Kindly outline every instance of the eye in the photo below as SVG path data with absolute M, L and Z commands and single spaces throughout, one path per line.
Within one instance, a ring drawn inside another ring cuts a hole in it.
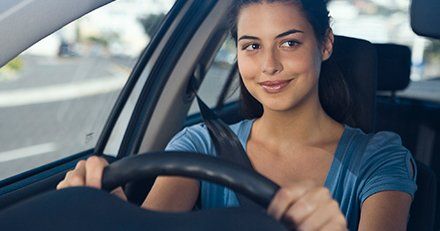
M 281 44 L 281 47 L 287 47 L 289 48 L 294 47 L 300 44 L 300 43 L 294 40 L 291 40 L 287 41 Z
M 252 43 L 254 44 L 250 44 L 243 46 L 242 50 L 252 51 L 256 50 L 260 48 L 260 45 L 258 44 Z

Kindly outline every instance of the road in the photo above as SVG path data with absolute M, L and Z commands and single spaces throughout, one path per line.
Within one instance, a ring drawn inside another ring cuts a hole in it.
M 0 180 L 7 177 L 93 147 L 119 93 L 129 74 L 129 65 L 133 65 L 132 62 L 124 62 L 120 60 L 97 58 L 66 58 L 62 59 L 48 58 L 24 57 L 24 65 L 19 74 L 7 80 L 0 81 Z

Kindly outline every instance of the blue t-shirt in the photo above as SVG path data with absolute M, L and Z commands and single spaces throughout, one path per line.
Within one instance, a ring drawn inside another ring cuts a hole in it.
M 338 144 L 333 161 L 324 184 L 330 191 L 334 199 L 339 202 L 341 210 L 347 220 L 350 230 L 357 230 L 360 217 L 361 204 L 370 196 L 381 191 L 392 190 L 408 193 L 413 197 L 417 187 L 415 182 L 416 176 L 415 163 L 409 151 L 402 146 L 400 138 L 397 134 L 389 132 L 379 132 L 370 138 L 359 129 L 346 126 Z M 181 130 L 167 145 L 166 150 L 198 152 L 216 157 L 216 152 L 205 124 L 198 124 Z M 201 180 L 200 188 L 201 204 L 202 208 L 237 207 L 239 203 L 235 193 L 226 187 Z M 244 120 L 229 127 L 237 135 L 245 150 L 252 126 L 254 120 Z M 367 147 L 363 151 L 356 147 L 369 138 Z M 412 164 L 415 172 L 410 172 Z

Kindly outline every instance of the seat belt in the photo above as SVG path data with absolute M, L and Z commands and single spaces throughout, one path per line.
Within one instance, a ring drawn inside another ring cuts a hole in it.
M 252 165 L 243 147 L 236 134 L 230 129 L 228 125 L 219 118 L 200 98 L 195 91 L 195 93 L 202 117 L 206 126 L 207 126 L 209 134 L 213 143 L 218 156 L 223 159 L 227 160 L 240 165 L 248 169 L 254 170 L 253 169 Z M 236 193 L 237 198 L 241 208 L 258 209 L 264 209 L 246 197 L 238 193 Z

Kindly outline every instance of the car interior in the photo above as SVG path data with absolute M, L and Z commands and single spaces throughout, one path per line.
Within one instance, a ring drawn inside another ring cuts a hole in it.
M 195 159 L 182 160 L 176 156 L 155 160 L 172 136 L 184 127 L 203 122 L 202 114 L 186 115 L 195 97 L 191 89 L 200 87 L 216 52 L 229 34 L 224 18 L 231 1 L 178 1 L 163 23 L 158 33 L 137 63 L 114 108 L 94 150 L 90 150 L 13 177 L 0 182 L 0 226 L 7 230 L 18 229 L 53 229 L 60 226 L 67 230 L 90 229 L 111 230 L 151 228 L 151 230 L 244 230 L 285 230 L 281 224 L 258 211 L 237 208 L 202 210 L 185 213 L 162 213 L 140 209 L 137 205 L 141 204 L 158 175 L 179 175 L 210 180 L 227 185 L 245 194 L 258 203 L 270 198 L 271 186 L 263 185 L 264 180 L 243 170 L 230 170 L 228 163 L 208 164 L 209 160 Z M 343 36 L 335 36 L 334 54 L 323 65 L 322 73 L 330 75 L 341 75 L 349 86 L 352 98 L 353 118 L 348 125 L 360 128 L 367 133 L 385 130 L 395 132 L 401 136 L 403 145 L 411 151 L 416 160 L 417 168 L 417 190 L 411 207 L 408 230 L 440 230 L 440 200 L 437 200 L 440 169 L 440 103 L 420 98 L 410 98 L 397 94 L 409 87 L 411 71 L 411 51 L 409 47 L 395 44 L 375 44 L 365 40 Z M 55 191 L 55 186 L 77 162 L 94 154 L 104 156 L 114 167 L 108 177 L 108 192 L 117 185 L 123 185 L 130 203 L 125 203 L 103 191 L 85 188 L 77 188 Z M 437 0 L 411 0 L 411 26 L 418 35 L 440 39 L 440 27 L 431 26 L 440 23 L 439 4 Z M 225 103 L 220 100 L 218 106 L 211 109 L 228 125 L 242 120 L 240 101 Z M 235 64 L 229 74 L 229 80 L 239 78 Z M 233 86 L 226 84 L 222 91 L 225 95 Z M 124 132 L 118 132 L 114 127 L 122 127 Z M 249 189 L 252 182 L 259 186 Z M 151 70 L 144 70 L 147 65 L 152 66 Z M 95 8 L 107 2 L 102 0 Z M 33 43 L 35 39 L 29 39 L 28 44 Z M 179 38 L 180 43 L 171 43 Z M 208 174 L 211 170 L 218 174 Z

